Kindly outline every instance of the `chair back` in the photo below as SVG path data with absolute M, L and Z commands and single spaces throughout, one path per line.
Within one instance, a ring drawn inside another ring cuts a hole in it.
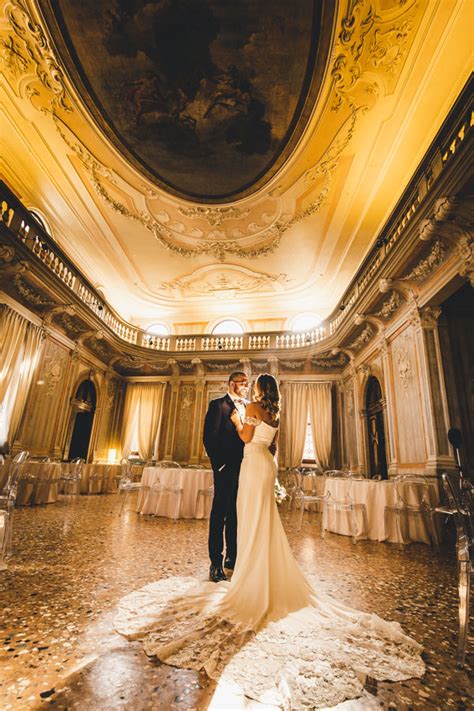
M 443 488 L 446 495 L 454 520 L 456 531 L 457 542 L 456 546 L 457 550 L 458 560 L 465 559 L 469 560 L 473 546 L 473 534 L 471 516 L 471 512 L 463 507 L 459 488 L 453 483 L 452 479 L 446 472 L 441 475 Z
M 8 478 L 2 492 L 2 496 L 7 497 L 9 501 L 14 502 L 16 498 L 18 483 L 20 479 L 22 465 L 28 460 L 29 452 L 25 450 L 17 454 L 14 458 L 13 458 Z
M 72 473 L 74 477 L 74 478 L 79 479 L 81 478 L 82 470 L 85 460 L 84 459 L 79 457 L 80 458 L 76 458 L 71 461 L 72 469 Z
M 427 508 L 431 508 L 431 504 L 428 496 L 429 488 L 432 485 L 426 477 L 412 474 L 401 474 L 394 478 L 395 487 L 397 498 L 397 502 L 405 507 L 409 507 L 410 503 L 408 499 L 408 488 L 414 486 L 421 492 L 421 505 Z
M 327 470 L 324 472 L 324 476 L 328 477 L 341 478 L 345 478 L 346 474 L 345 472 L 341 470 L 337 470 L 333 469 L 334 470 Z
M 122 458 L 120 464 L 121 465 L 120 484 L 132 481 L 131 462 L 126 458 Z
M 161 460 L 157 462 L 155 466 L 159 468 L 181 468 L 180 464 L 174 461 L 168 460 Z

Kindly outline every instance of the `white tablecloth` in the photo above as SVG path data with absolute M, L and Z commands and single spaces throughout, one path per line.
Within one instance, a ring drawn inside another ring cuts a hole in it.
M 399 542 L 396 525 L 396 514 L 389 514 L 387 530 L 385 526 L 385 505 L 393 506 L 397 499 L 394 481 L 353 480 L 327 477 L 324 491 L 331 494 L 330 500 L 344 500 L 348 493 L 355 504 L 365 504 L 367 513 L 368 533 L 368 538 L 373 540 L 395 542 Z M 333 510 L 329 507 L 325 507 L 323 518 L 323 525 L 325 530 L 346 535 L 351 535 L 350 512 Z M 409 527 L 408 531 L 410 540 L 429 543 L 429 536 L 421 516 L 408 516 Z M 405 484 L 404 492 L 409 504 L 417 504 L 421 503 L 422 487 L 416 484 Z M 438 488 L 436 483 L 428 488 L 432 506 L 436 506 L 439 501 Z M 361 512 L 356 511 L 357 536 L 363 536 L 363 520 Z
M 198 502 L 198 490 L 205 490 L 213 484 L 213 472 L 208 469 L 197 469 L 146 467 L 143 472 L 142 481 L 142 486 L 139 492 L 137 507 L 138 512 L 142 514 L 150 514 L 172 518 L 176 510 L 176 499 L 174 494 L 164 494 L 153 491 L 152 487 L 160 482 L 163 486 L 183 488 L 183 493 L 178 518 L 205 518 L 209 516 L 212 500 L 212 496 L 199 496 Z
M 37 504 L 55 503 L 58 498 L 58 485 L 55 481 L 61 476 L 61 464 L 57 462 L 40 462 L 28 461 L 20 466 L 20 479 L 16 501 L 16 505 Z M 1 468 L 1 489 L 6 484 L 12 464 L 12 460 L 8 460 Z
M 112 493 L 116 492 L 121 474 L 121 464 L 93 463 L 83 465 L 81 476 L 81 494 L 89 494 Z M 139 480 L 143 470 L 143 466 L 139 465 L 132 465 L 131 470 L 134 480 Z

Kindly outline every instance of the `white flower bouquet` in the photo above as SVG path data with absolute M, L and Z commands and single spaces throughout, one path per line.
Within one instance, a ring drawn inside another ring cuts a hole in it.
M 274 488 L 274 493 L 275 499 L 277 504 L 281 504 L 285 499 L 287 497 L 287 493 L 285 488 L 279 483 L 278 479 L 275 479 Z

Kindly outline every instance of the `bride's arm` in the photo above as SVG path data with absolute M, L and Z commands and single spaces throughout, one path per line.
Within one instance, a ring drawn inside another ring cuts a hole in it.
M 235 426 L 240 438 L 243 442 L 248 443 L 252 440 L 255 429 L 255 424 L 250 424 L 248 418 L 255 419 L 257 412 L 256 403 L 251 403 L 246 407 L 245 416 L 245 420 L 243 424 L 236 409 L 231 413 L 230 418 Z

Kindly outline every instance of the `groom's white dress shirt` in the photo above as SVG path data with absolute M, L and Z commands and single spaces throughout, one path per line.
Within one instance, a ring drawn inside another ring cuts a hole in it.
M 246 400 L 235 395 L 229 392 L 227 393 L 232 400 L 233 400 L 241 420 L 243 422 L 245 418 L 245 411 L 247 402 Z

